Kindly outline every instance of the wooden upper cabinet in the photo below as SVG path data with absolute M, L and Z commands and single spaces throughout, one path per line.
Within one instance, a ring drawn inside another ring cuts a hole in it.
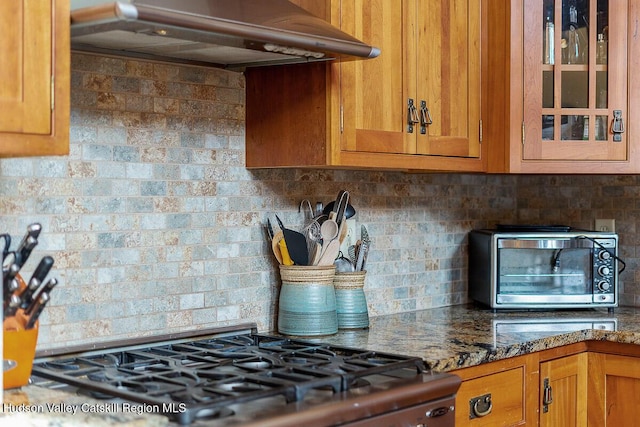
M 4 31 L 0 43 L 0 50 L 2 54 L 0 70 L 0 157 L 10 157 L 67 154 L 69 150 L 69 65 L 70 61 L 69 28 L 69 2 L 62 0 L 13 0 L 0 3 L 0 22 Z
M 418 153 L 425 154 L 479 158 L 481 149 L 480 141 L 481 123 L 481 59 L 480 55 L 481 23 L 482 1 L 453 0 L 442 1 L 419 2 L 417 34 L 417 83 L 420 102 L 424 99 L 428 110 L 429 125 L 426 137 L 418 136 Z
M 484 135 L 489 151 L 488 172 L 544 173 L 640 173 L 640 161 L 636 139 L 640 84 L 631 78 L 629 73 L 638 63 L 640 50 L 631 30 L 638 17 L 638 0 L 504 0 L 491 3 L 488 11 L 489 21 L 484 39 L 485 47 L 483 92 Z
M 480 140 L 480 47 L 482 2 L 471 0 L 371 0 L 345 2 L 333 1 L 327 19 L 344 31 L 381 49 L 381 55 L 374 59 L 247 70 L 247 167 L 331 167 L 418 170 L 482 171 L 486 167 Z
M 407 154 L 416 154 L 415 133 L 407 133 L 407 99 L 411 91 L 415 92 L 415 84 L 411 87 L 413 72 L 416 66 L 407 59 L 407 52 L 415 52 L 415 45 L 411 37 L 411 28 L 406 24 L 405 9 L 400 1 L 373 0 L 366 2 L 345 2 L 342 6 L 342 29 L 381 49 L 382 54 L 377 58 L 371 60 L 346 62 L 334 66 L 335 72 L 340 73 L 339 88 L 339 106 L 341 110 L 342 129 L 336 136 L 341 142 L 339 149 L 344 151 Z

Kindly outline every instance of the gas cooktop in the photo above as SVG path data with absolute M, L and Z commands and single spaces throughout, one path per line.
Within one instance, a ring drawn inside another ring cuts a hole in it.
M 251 332 L 186 340 L 182 339 L 145 345 L 141 344 L 124 347 L 72 353 L 37 359 L 32 372 L 35 383 L 46 380 L 73 386 L 81 393 L 99 399 L 119 399 L 124 402 L 136 402 L 167 416 L 179 424 L 188 424 L 200 420 L 231 420 L 242 404 L 261 400 L 285 407 L 293 403 L 298 411 L 302 405 L 308 406 L 310 401 L 328 401 L 347 392 L 351 397 L 380 388 L 379 383 L 406 385 L 408 380 L 423 382 L 424 362 L 419 358 L 356 349 L 283 337 L 258 334 Z

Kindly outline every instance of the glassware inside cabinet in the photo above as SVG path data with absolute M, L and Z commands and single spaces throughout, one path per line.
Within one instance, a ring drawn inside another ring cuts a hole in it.
M 531 81 L 539 81 L 541 86 L 541 141 L 608 141 L 608 75 L 609 9 L 608 0 L 543 0 L 541 8 L 536 11 L 526 10 L 541 20 L 542 37 L 541 56 L 541 78 L 532 78 Z M 535 72 L 525 66 L 525 73 Z

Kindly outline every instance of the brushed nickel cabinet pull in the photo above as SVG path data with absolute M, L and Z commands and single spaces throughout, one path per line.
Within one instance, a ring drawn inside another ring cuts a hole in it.
M 543 385 L 543 413 L 547 413 L 549 409 L 548 407 L 552 402 L 553 404 L 552 388 L 549 383 L 549 379 L 545 377 Z
M 622 116 L 622 110 L 614 110 L 613 112 L 614 116 L 611 127 L 611 130 L 613 134 L 613 142 L 622 142 L 622 136 L 621 134 L 625 132 L 624 124 Z
M 425 101 L 423 100 L 422 99 L 420 106 L 420 119 L 421 129 L 420 133 L 422 134 L 426 134 L 427 132 L 427 126 L 431 125 L 433 122 L 430 112 Z
M 409 133 L 413 133 L 413 126 L 418 123 L 419 123 L 417 110 L 413 99 L 409 97 L 408 101 L 407 122 L 407 132 Z

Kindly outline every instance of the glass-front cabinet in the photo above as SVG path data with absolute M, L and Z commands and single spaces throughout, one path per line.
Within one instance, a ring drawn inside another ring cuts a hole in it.
M 524 0 L 523 53 L 523 143 L 522 160 L 626 160 L 628 156 L 627 134 L 624 127 L 627 122 L 627 21 L 628 1 L 614 0 Z

